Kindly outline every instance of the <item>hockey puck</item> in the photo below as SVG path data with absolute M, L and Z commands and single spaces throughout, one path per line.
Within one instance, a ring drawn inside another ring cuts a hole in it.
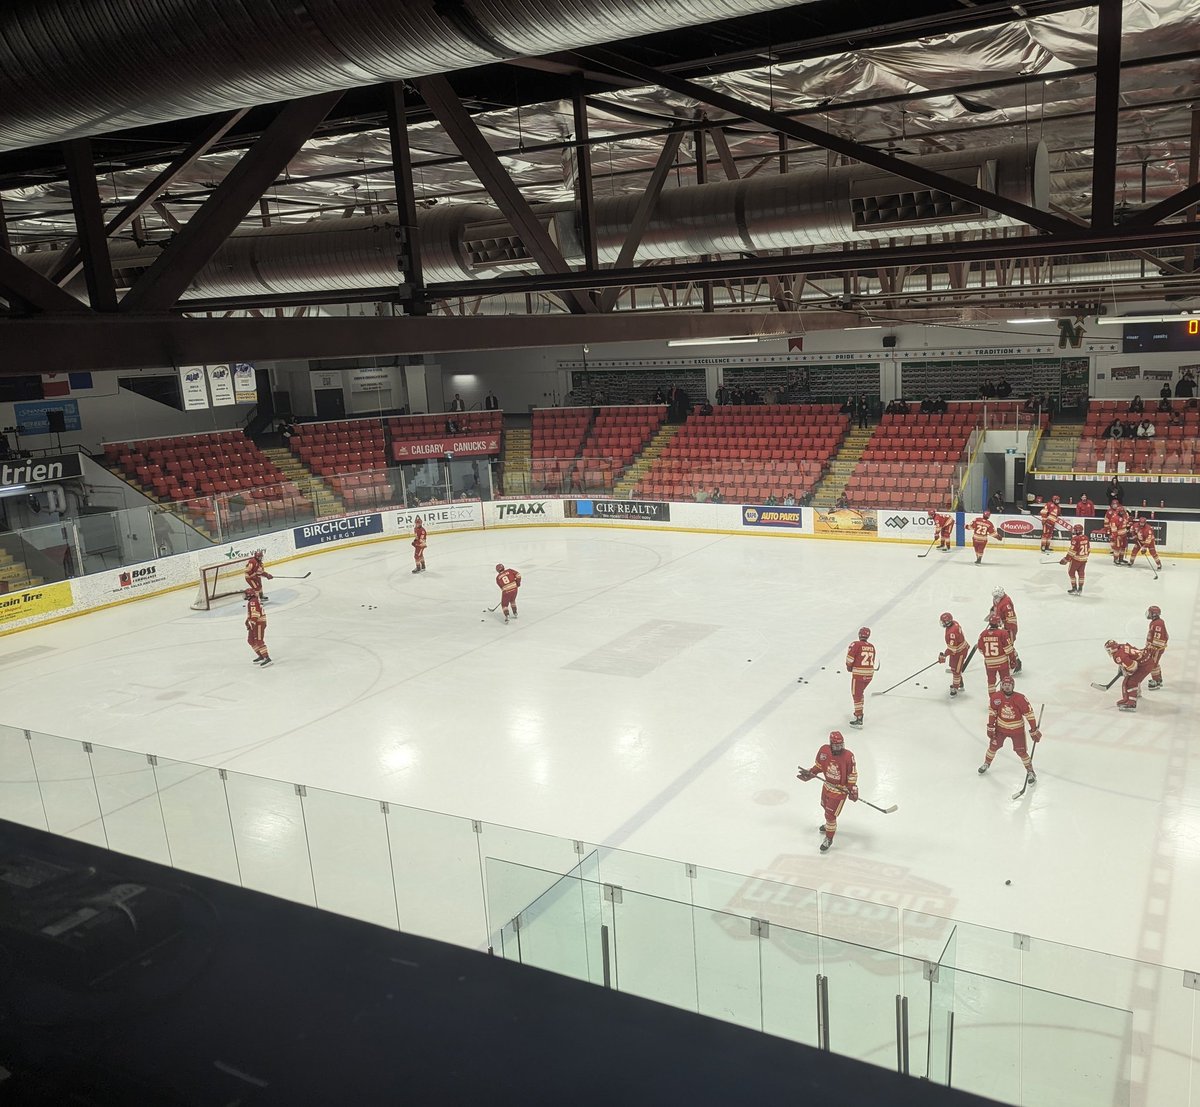
M 1005 884 L 1006 886 L 1011 885 L 1012 882 L 1011 879 L 1006 879 Z

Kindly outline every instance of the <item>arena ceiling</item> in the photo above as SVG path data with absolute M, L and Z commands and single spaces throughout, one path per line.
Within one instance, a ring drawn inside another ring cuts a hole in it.
M 158 6 L 127 0 L 92 3 L 92 26 L 69 21 L 73 0 L 25 0 L 0 16 L 0 200 L 11 257 L 0 263 L 11 336 L 45 333 L 12 325 L 80 315 L 329 316 L 354 303 L 377 317 L 404 314 L 465 317 L 584 315 L 721 315 L 777 333 L 862 321 L 944 321 L 1039 313 L 1119 314 L 1129 300 L 1199 308 L 1194 223 L 1200 141 L 1200 25 L 1188 0 L 1002 3 L 918 0 L 903 11 L 876 2 L 752 0 L 527 0 L 394 3 L 260 0 L 282 22 L 248 21 L 238 0 L 210 0 L 208 25 L 165 44 L 153 23 Z

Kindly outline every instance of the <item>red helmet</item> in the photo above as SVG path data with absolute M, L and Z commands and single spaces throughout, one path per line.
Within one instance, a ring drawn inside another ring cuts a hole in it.
M 844 738 L 841 732 L 837 731 L 831 731 L 829 737 L 829 743 L 835 752 L 844 745 Z
M 984 510 L 982 514 L 982 518 L 986 520 L 990 519 L 991 513 L 989 510 Z
M 942 626 L 946 627 L 950 626 L 954 621 L 951 613 L 947 612 L 943 612 L 940 617 L 940 621 Z
M 1002 626 L 1002 618 L 993 608 L 988 615 L 988 626 L 991 628 L 998 628 Z
M 1054 495 L 1052 498 L 1052 502 L 1056 504 L 1060 503 L 1060 499 L 1059 495 Z
M 1075 535 L 1081 535 L 1085 532 L 1083 526 L 1079 524 L 1075 524 L 1072 529 L 1072 533 Z
M 495 568 L 495 571 L 498 573 L 504 571 L 505 567 L 502 563 L 498 563 Z
M 865 641 L 865 640 L 869 639 L 871 631 L 869 627 L 861 627 L 858 632 L 858 638 Z
M 1121 505 L 1117 499 L 1113 499 L 1110 506 L 1113 508 L 1117 508 Z
M 1007 676 L 1001 679 L 1000 684 L 1001 690 L 1010 695 L 1015 689 L 1015 682 L 1012 676 Z
M 248 600 L 255 598 L 259 594 L 253 589 L 247 588 L 244 592 L 244 598 Z
M 1110 639 L 1105 642 L 1105 648 L 1110 654 L 1118 648 L 1118 643 L 1114 640 Z
M 1161 617 L 1161 610 L 1159 606 L 1155 605 L 1151 605 L 1147 610 L 1146 617 L 1149 619 L 1156 619 Z

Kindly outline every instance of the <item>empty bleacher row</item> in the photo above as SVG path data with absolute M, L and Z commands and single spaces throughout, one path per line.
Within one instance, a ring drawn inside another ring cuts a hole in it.
M 1110 472 L 1124 462 L 1127 471 L 1137 473 L 1193 473 L 1200 462 L 1200 411 L 1177 401 L 1172 406 L 1172 411 L 1158 411 L 1155 404 L 1150 404 L 1144 413 L 1130 412 L 1127 400 L 1091 401 L 1075 456 L 1074 469 L 1078 471 L 1095 471 L 1101 461 Z M 1126 424 L 1136 424 L 1144 420 L 1154 427 L 1153 437 L 1124 436 L 1115 440 L 1104 436 L 1114 419 Z
M 270 518 L 272 507 L 302 514 L 308 506 L 298 487 L 240 431 L 224 431 L 215 433 L 104 443 L 105 459 L 111 467 L 161 501 L 182 503 L 184 512 L 194 521 L 213 528 L 217 521 L 211 497 L 224 494 L 237 501 L 240 520 L 249 527 Z
M 707 416 L 694 412 L 637 485 L 636 494 L 647 498 L 690 499 L 717 491 L 723 498 L 762 502 L 771 497 L 781 501 L 790 495 L 798 501 L 810 494 L 825 472 L 849 429 L 849 418 L 834 404 L 784 404 L 755 407 L 720 407 Z
M 885 414 L 868 443 L 846 486 L 846 494 L 852 505 L 900 508 L 949 505 L 955 494 L 955 474 L 971 436 L 983 418 L 983 404 L 959 403 L 947 414 Z

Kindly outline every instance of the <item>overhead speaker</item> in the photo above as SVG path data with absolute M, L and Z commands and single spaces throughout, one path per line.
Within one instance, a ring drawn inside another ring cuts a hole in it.
M 46 415 L 49 433 L 64 433 L 66 429 L 65 422 L 65 414 L 63 410 L 59 409 L 50 409 L 45 412 Z
M 889 335 L 887 336 L 883 336 L 882 341 L 883 347 L 888 349 L 896 347 L 897 339 L 895 335 Z

